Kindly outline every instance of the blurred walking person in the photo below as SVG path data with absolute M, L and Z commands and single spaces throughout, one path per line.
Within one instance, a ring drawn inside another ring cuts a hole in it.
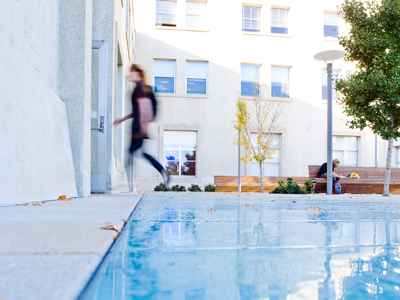
M 142 155 L 158 170 L 162 176 L 166 187 L 168 186 L 169 176 L 167 172 L 159 162 L 150 155 L 144 152 L 142 146 L 145 139 L 148 139 L 148 131 L 149 123 L 153 121 L 157 111 L 157 103 L 151 87 L 146 84 L 144 71 L 137 65 L 133 63 L 128 78 L 135 83 L 135 88 L 132 95 L 132 106 L 133 112 L 130 114 L 120 119 L 114 120 L 114 126 L 115 126 L 129 119 L 133 118 L 132 127 L 132 137 L 129 158 L 129 166 L 132 168 L 131 164 L 134 152 L 142 147 Z M 130 186 L 129 188 L 132 192 L 133 173 L 131 169 Z

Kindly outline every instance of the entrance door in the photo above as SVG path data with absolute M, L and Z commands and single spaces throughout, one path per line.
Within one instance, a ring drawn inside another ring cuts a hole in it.
M 107 67 L 107 42 L 101 41 L 92 41 L 92 64 L 91 99 L 91 193 L 106 193 L 106 125 L 107 83 L 107 79 L 106 75 Z

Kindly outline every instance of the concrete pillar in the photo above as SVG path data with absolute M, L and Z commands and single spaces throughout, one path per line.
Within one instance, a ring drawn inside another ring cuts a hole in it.
M 91 70 L 92 36 L 92 0 L 69 0 L 60 2 L 59 55 L 59 95 L 66 105 L 75 172 L 77 188 L 79 197 L 86 197 L 90 195 L 91 155 L 91 123 Z

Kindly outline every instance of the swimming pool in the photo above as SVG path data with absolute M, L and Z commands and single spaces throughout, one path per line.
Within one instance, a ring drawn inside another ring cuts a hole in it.
M 400 299 L 400 255 L 399 251 L 400 231 L 400 203 L 398 198 L 325 196 L 322 200 L 318 195 L 298 197 L 251 194 L 175 193 L 155 193 L 144 195 L 117 241 L 108 254 L 81 298 L 94 300 L 117 299 L 169 299 L 173 300 L 234 299 L 241 300 L 264 299 L 276 300 L 289 299 Z M 311 211 L 310 206 L 320 207 L 322 211 Z

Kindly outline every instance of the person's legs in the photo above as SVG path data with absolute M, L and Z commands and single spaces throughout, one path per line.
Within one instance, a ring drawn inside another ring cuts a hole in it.
M 165 186 L 167 187 L 169 180 L 169 176 L 167 172 L 159 162 L 150 155 L 144 152 L 143 148 L 142 151 L 143 155 L 153 166 L 153 167 L 157 169 L 157 170 L 162 176 L 164 180 Z
M 133 156 L 135 151 L 139 149 L 142 145 L 143 141 L 143 139 L 132 139 L 131 142 L 131 144 L 129 152 L 129 158 L 127 174 L 129 178 L 128 177 L 128 181 L 129 191 L 131 191 L 131 193 L 134 189 L 134 180 L 133 161 Z

